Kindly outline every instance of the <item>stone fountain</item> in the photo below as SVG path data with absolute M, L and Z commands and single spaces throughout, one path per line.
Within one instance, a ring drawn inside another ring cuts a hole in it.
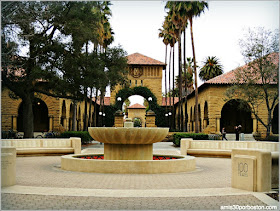
M 195 170 L 195 158 L 191 156 L 174 155 L 170 156 L 160 155 L 153 155 L 153 143 L 159 142 L 167 136 L 169 128 L 146 127 L 133 128 L 133 123 L 129 118 L 124 125 L 126 127 L 89 127 L 88 129 L 90 134 L 94 140 L 104 143 L 104 154 L 90 154 L 68 155 L 62 156 L 61 163 L 61 168 L 65 170 L 86 172 L 107 173 L 164 173 L 185 172 Z M 155 157 L 160 158 L 167 158 L 164 160 L 154 160 Z

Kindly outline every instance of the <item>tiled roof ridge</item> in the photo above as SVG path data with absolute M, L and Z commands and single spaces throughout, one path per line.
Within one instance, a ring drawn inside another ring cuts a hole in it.
M 142 108 L 140 109 L 144 108 L 142 109 L 146 108 L 146 107 L 137 103 L 134 104 L 128 107 L 128 109 L 132 109 L 130 108 L 134 109 L 133 108 L 137 109 L 138 107 L 138 109 Z
M 215 77 L 209 80 L 204 82 L 204 84 L 232 84 L 236 83 L 235 78 L 235 72 L 243 68 L 247 68 L 250 63 L 247 63 L 232 70 L 221 75 Z M 278 65 L 279 63 L 279 52 L 273 52 L 266 56 L 270 56 L 276 63 L 278 59 Z M 259 83 L 258 81 L 257 83 Z M 274 58 L 275 57 L 277 58 Z
M 160 61 L 147 56 L 137 52 L 132 54 L 131 54 L 127 56 L 128 60 L 128 64 L 150 65 L 163 65 L 165 66 L 166 64 Z

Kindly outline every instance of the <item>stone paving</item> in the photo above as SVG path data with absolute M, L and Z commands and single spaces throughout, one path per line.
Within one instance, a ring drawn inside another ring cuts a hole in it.
M 238 205 L 242 206 L 251 205 L 255 205 L 264 206 L 277 204 L 276 201 L 261 193 L 255 193 L 231 188 L 231 160 L 227 158 L 196 158 L 197 169 L 193 172 L 181 173 L 157 174 L 102 174 L 64 171 L 60 169 L 60 156 L 43 156 L 39 157 L 17 157 L 16 166 L 16 186 L 8 187 L 2 189 L 1 209 L 4 210 L 76 210 L 196 210 L 200 209 L 205 210 L 219 210 L 220 206 L 233 205 Z M 154 145 L 154 153 L 169 154 L 179 154 L 179 149 L 174 147 L 169 143 L 159 143 Z M 103 151 L 103 145 L 96 144 L 84 149 L 85 153 L 92 152 L 99 153 Z

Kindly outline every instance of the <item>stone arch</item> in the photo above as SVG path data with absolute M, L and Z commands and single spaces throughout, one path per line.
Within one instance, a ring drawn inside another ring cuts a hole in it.
M 148 101 L 149 105 L 149 109 L 154 110 L 158 106 L 157 103 L 157 99 L 150 89 L 146 88 L 148 87 L 143 87 L 139 86 L 139 87 L 130 88 L 126 88 L 122 89 L 116 94 L 115 105 L 117 108 L 117 109 L 121 110 L 123 104 L 126 99 L 131 96 L 135 95 L 139 95 L 143 97 Z M 151 101 L 149 100 L 150 96 L 152 100 Z M 119 98 L 120 100 L 117 99 Z
M 33 118 L 34 128 L 34 132 L 38 132 L 49 131 L 49 125 L 48 108 L 45 102 L 42 100 L 38 98 L 35 98 L 33 102 L 32 108 L 33 110 Z M 23 132 L 23 126 L 24 122 L 23 121 L 23 103 L 21 102 L 18 109 L 17 129 L 19 132 Z
M 272 133 L 275 134 L 279 134 L 279 104 L 277 104 L 274 109 L 273 111 L 272 126 Z
M 234 133 L 234 126 L 239 125 L 243 126 L 241 132 L 244 133 L 252 133 L 253 131 L 253 121 L 251 115 L 251 110 L 249 105 L 245 101 L 238 99 L 232 99 L 225 103 L 221 111 L 221 119 L 220 126 L 221 130 L 224 126 L 225 127 L 227 132 L 230 133 Z
M 66 103 L 64 99 L 63 101 L 61 111 L 61 115 L 60 124 L 64 127 L 66 127 L 66 120 L 65 122 L 66 118 Z

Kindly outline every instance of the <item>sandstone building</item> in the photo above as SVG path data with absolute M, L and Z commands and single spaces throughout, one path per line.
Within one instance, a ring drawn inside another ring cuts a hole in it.
M 198 89 L 198 104 L 199 126 L 199 131 L 205 133 L 211 133 L 213 134 L 220 133 L 223 127 L 225 127 L 228 133 L 234 133 L 234 126 L 238 125 L 242 125 L 242 133 L 250 133 L 257 132 L 263 135 L 266 133 L 266 129 L 255 117 L 251 111 L 241 110 L 238 107 L 241 100 L 237 97 L 236 99 L 226 100 L 225 93 L 228 87 L 234 83 L 235 73 L 240 68 L 238 68 L 231 71 L 204 82 Z M 194 132 L 195 128 L 195 116 L 194 112 L 195 104 L 195 94 L 194 91 L 187 97 L 187 119 L 187 127 L 189 132 Z M 279 126 L 279 104 L 278 102 L 273 111 L 272 130 L 273 134 L 278 134 Z M 258 108 L 258 113 L 261 119 L 267 122 L 267 109 L 264 101 Z M 279 64 L 279 54 L 275 52 L 272 56 L 275 64 Z M 278 91 L 278 84 L 271 84 L 271 89 Z M 176 115 L 176 119 L 177 127 L 178 129 L 178 115 Z M 175 106 L 178 114 L 178 102 Z M 185 103 L 183 103 L 183 112 L 185 112 Z M 256 84 L 257 87 L 260 84 Z

